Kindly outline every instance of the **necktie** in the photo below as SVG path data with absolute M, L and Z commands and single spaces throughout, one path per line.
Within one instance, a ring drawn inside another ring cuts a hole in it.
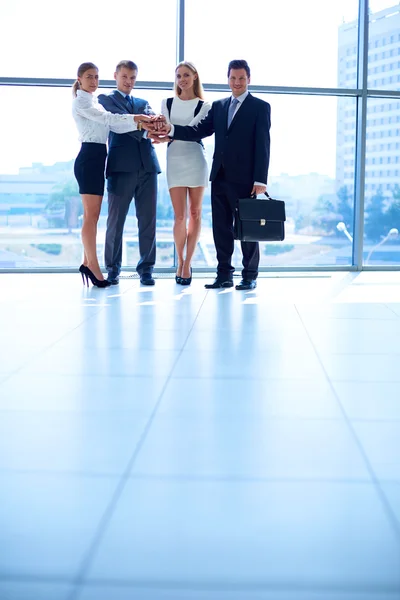
M 131 99 L 130 95 L 126 95 L 125 97 L 128 105 L 132 108 L 133 104 L 132 103 L 132 97 Z
M 235 98 L 231 101 L 228 112 L 228 128 L 230 127 L 233 117 L 235 113 L 236 108 L 239 103 L 239 99 Z

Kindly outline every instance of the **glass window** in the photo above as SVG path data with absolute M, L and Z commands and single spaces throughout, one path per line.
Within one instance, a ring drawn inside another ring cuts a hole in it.
M 317 97 L 255 94 L 271 104 L 272 123 L 271 130 L 271 159 L 269 172 L 268 191 L 271 196 L 285 201 L 287 214 L 286 239 L 280 243 L 266 243 L 260 245 L 261 257 L 260 266 L 303 266 L 348 265 L 352 262 L 353 208 L 354 170 L 345 170 L 345 160 L 350 167 L 354 165 L 355 127 L 344 145 L 340 125 L 348 108 L 355 109 L 355 98 Z M 213 244 L 210 199 L 210 187 L 204 196 L 201 243 L 204 251 L 198 253 L 198 262 L 194 262 L 194 266 L 204 266 L 204 257 L 208 257 L 206 265 L 213 268 L 215 264 L 215 249 Z M 210 166 L 214 147 L 214 140 L 208 137 L 204 142 Z M 237 242 L 235 249 L 234 264 L 240 271 L 241 259 L 240 246 Z M 207 93 L 207 98 L 212 100 L 222 97 L 217 93 Z M 303 115 L 301 122 L 297 117 L 298 113 Z M 341 227 L 340 223 L 345 223 L 345 231 Z
M 210 83 L 226 81 L 228 62 L 235 58 L 245 58 L 251 67 L 253 84 L 266 85 L 344 87 L 345 81 L 338 79 L 338 60 L 354 52 L 357 41 L 357 22 L 358 2 L 354 0 L 343 0 L 329 1 L 313 0 L 277 2 L 273 0 L 264 0 L 260 14 L 260 0 L 248 0 L 243 11 L 243 1 L 233 0 L 229 3 L 203 0 L 200 6 L 198 0 L 186 0 L 186 22 L 185 57 L 195 63 L 203 80 Z M 259 33 L 255 31 L 256 21 L 264 23 Z M 219 52 L 214 52 L 217 43 Z
M 388 56 L 393 56 L 395 53 L 400 55 L 400 38 L 397 32 L 400 27 L 400 13 L 398 9 L 394 10 L 393 7 L 395 2 L 387 0 L 369 0 L 369 35 L 371 39 L 382 36 L 381 41 L 383 46 L 390 38 L 390 42 L 396 46 L 389 51 L 382 53 L 381 60 Z M 385 86 L 385 89 L 395 90 L 399 90 L 400 77 L 391 77 L 375 80 L 370 74 L 368 77 L 368 86 L 373 89 Z M 380 65 L 381 71 L 388 70 L 389 65 Z M 376 47 L 379 42 L 379 38 L 375 42 Z M 368 61 L 372 62 L 370 56 Z
M 348 107 L 355 108 L 354 98 L 342 98 L 272 95 L 263 97 L 272 105 L 272 137 L 269 191 L 272 196 L 286 200 L 288 218 L 286 240 L 280 244 L 262 244 L 261 266 L 351 264 L 352 248 L 347 236 L 337 228 L 338 223 L 345 223 L 347 232 L 352 236 L 354 173 L 344 170 L 344 160 L 353 165 L 355 143 L 353 130 L 344 145 L 339 125 Z M 28 100 L 35 118 L 30 125 L 30 133 L 21 149 L 14 125 L 6 122 L 2 133 L 8 149 L 0 176 L 0 224 L 7 229 L 0 243 L 0 263 L 2 267 L 57 266 L 64 267 L 77 266 L 81 258 L 80 226 L 82 209 L 73 174 L 73 163 L 79 147 L 75 125 L 70 114 L 71 97 L 69 88 L 3 88 L 1 111 L 12 104 L 15 111 L 23 113 Z M 157 267 L 173 265 L 173 215 L 165 179 L 163 174 L 159 179 L 157 234 Z M 194 266 L 215 267 L 215 254 L 211 225 L 210 186 L 204 196 L 202 236 L 194 260 Z M 127 220 L 124 239 L 124 266 L 134 268 L 137 260 L 137 237 L 136 222 L 133 206 Z M 99 224 L 98 253 L 102 263 L 107 204 L 105 198 Z M 146 97 L 157 112 L 166 93 L 136 90 L 136 95 Z M 211 166 L 214 140 L 208 137 L 205 141 L 206 155 Z M 165 144 L 156 149 L 165 172 Z M 241 256 L 238 250 L 235 256 L 236 265 L 240 266 Z M 208 92 L 207 97 L 212 100 L 222 95 Z M 301 122 L 297 117 L 299 113 L 303 115 Z
M 257 95 L 271 104 L 272 123 L 271 130 L 271 157 L 268 190 L 272 197 L 285 200 L 287 214 L 286 239 L 280 244 L 261 244 L 261 266 L 296 266 L 349 265 L 352 261 L 352 245 L 349 238 L 353 236 L 353 204 L 354 170 L 345 171 L 345 160 L 350 166 L 354 164 L 355 129 L 345 137 L 349 140 L 344 145 L 340 125 L 348 108 L 355 109 L 355 100 L 351 98 L 316 97 L 273 95 Z M 240 252 L 236 256 L 236 265 L 240 264 Z M 297 114 L 302 114 L 305 118 L 299 121 Z M 313 127 L 308 126 L 312 121 Z
M 0 176 L 0 225 L 2 232 L 0 243 L 0 268 L 52 267 L 74 267 L 80 263 L 82 250 L 80 238 L 82 207 L 73 171 L 74 160 L 80 148 L 76 127 L 71 115 L 71 90 L 67 88 L 41 88 L 1 87 L 0 112 L 7 115 L 9 105 L 13 107 L 13 114 L 26 115 L 26 107 L 29 106 L 29 130 L 25 119 L 4 119 L 2 126 L 3 141 L 8 151 L 2 156 Z M 157 259 L 157 266 L 172 266 L 174 256 L 172 238 L 172 210 L 165 177 L 165 162 L 166 144 L 156 146 L 163 174 L 159 177 Z M 137 228 L 133 202 L 125 227 L 123 265 L 135 267 L 138 257 Z M 107 211 L 107 199 L 105 194 L 99 223 L 98 248 L 99 260 L 103 264 L 104 237 Z M 161 99 L 168 96 L 168 92 L 142 90 L 138 89 L 136 95 L 147 99 L 157 113 L 160 109 Z
M 176 57 L 176 0 L 152 0 L 151 13 L 157 15 L 157 21 L 168 35 L 163 35 L 161 53 L 159 44 L 154 42 L 148 22 L 149 13 L 141 11 L 136 3 L 123 3 L 116 8 L 96 3 L 71 0 L 61 5 L 53 0 L 3 0 L 0 5 L 1 34 L 0 39 L 0 55 L 2 59 L 1 76 L 18 77 L 74 78 L 79 64 L 86 61 L 92 61 L 98 66 L 102 80 L 112 79 L 116 64 L 123 59 L 133 60 L 139 66 L 139 79 L 144 80 L 172 80 Z
M 400 228 L 400 190 L 398 176 L 398 171 L 385 170 L 378 172 L 381 180 L 372 190 L 366 188 L 365 205 L 365 214 L 364 265 L 396 265 L 400 263 L 400 239 L 398 235 Z M 382 144 L 381 150 L 384 154 L 379 159 L 380 164 L 399 163 L 399 157 L 389 153 L 392 145 L 388 140 L 388 144 Z M 381 106 L 384 111 L 390 109 L 400 112 L 398 105 L 385 103 L 385 99 L 371 98 L 368 101 L 369 106 Z M 382 137 L 390 139 L 397 132 L 393 124 L 391 129 L 386 128 L 381 131 Z M 366 179 L 371 176 L 369 163 L 366 167 Z M 370 158 L 370 152 L 368 148 L 366 158 Z

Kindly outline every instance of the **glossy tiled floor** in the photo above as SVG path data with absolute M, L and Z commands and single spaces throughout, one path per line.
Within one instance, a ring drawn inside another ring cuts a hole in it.
M 138 280 L 124 279 L 118 288 L 81 290 L 79 275 L 0 275 L 0 600 L 350 600 L 395 600 L 400 598 L 400 273 L 269 274 L 260 279 L 256 292 L 206 291 L 200 278 L 189 288 L 177 287 L 173 279 L 159 279 L 154 288 L 140 287 Z

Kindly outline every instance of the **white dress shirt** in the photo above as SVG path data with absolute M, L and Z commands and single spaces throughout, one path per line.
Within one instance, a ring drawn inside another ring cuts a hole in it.
M 80 141 L 105 144 L 110 130 L 116 133 L 126 133 L 137 129 L 137 125 L 133 119 L 133 115 L 125 114 L 114 114 L 105 110 L 98 102 L 97 98 L 90 93 L 82 90 L 77 90 L 77 96 L 73 99 L 72 112 L 78 129 Z

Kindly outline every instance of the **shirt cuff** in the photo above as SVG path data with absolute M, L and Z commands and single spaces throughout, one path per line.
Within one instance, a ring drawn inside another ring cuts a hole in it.
M 173 137 L 174 135 L 174 126 L 175 125 L 171 124 L 171 129 L 169 133 L 168 134 L 169 137 Z
M 255 181 L 254 184 L 255 185 L 267 186 L 266 185 L 266 183 L 262 182 Z

